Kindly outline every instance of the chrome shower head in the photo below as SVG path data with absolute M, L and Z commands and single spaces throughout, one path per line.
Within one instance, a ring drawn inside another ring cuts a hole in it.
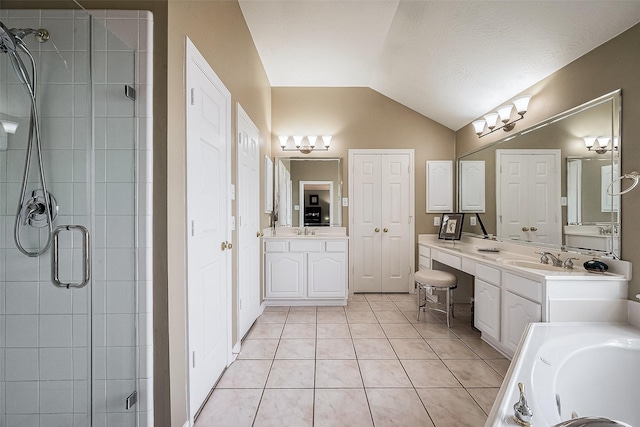
M 24 37 L 30 34 L 34 34 L 35 39 L 40 43 L 48 41 L 50 37 L 48 30 L 44 29 L 20 28 L 12 28 L 10 31 L 14 36 L 22 41 Z

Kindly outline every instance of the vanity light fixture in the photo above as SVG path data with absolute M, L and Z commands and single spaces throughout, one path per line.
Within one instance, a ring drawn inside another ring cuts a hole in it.
M 586 148 L 590 151 L 594 151 L 599 154 L 604 154 L 609 151 L 618 150 L 618 142 L 619 140 L 617 136 L 613 137 L 613 141 L 609 149 L 609 143 L 612 139 L 611 137 L 601 136 L 587 136 L 583 138 Z
M 328 151 L 331 144 L 332 135 L 325 135 L 320 137 L 316 135 L 305 136 L 297 135 L 292 136 L 280 135 L 279 138 L 281 149 L 283 151 L 298 151 L 304 154 L 308 154 L 314 151 Z M 291 137 L 294 142 L 294 147 L 290 147 L 289 140 Z M 322 138 L 322 146 L 317 145 L 318 138 Z
M 473 122 L 472 124 L 477 135 L 480 138 L 496 131 L 502 129 L 506 132 L 513 130 L 516 122 L 523 119 L 526 113 L 531 96 L 529 95 L 524 95 L 515 99 L 512 104 L 507 104 L 502 106 L 497 109 L 497 112 L 490 113 L 484 116 L 484 118 Z M 517 119 L 511 120 L 511 114 L 514 107 L 519 116 Z M 503 124 L 503 125 L 496 128 L 498 117 Z M 486 124 L 488 131 L 484 133 Z
M 0 120 L 0 151 L 5 151 L 8 147 L 8 134 L 13 134 L 17 131 L 18 123 L 13 121 L 7 120 Z

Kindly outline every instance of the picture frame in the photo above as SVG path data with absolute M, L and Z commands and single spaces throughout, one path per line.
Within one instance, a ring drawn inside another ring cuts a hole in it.
M 318 205 L 319 203 L 318 195 L 316 194 L 311 194 L 313 195 L 309 195 L 309 204 L 312 205 Z
M 465 213 L 443 213 L 441 219 L 441 225 L 439 235 L 439 239 L 452 240 L 460 240 L 463 226 L 464 219 Z

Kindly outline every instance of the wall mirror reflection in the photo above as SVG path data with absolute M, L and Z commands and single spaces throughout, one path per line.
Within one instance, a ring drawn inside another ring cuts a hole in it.
M 458 158 L 458 211 L 480 214 L 488 234 L 502 240 L 541 244 L 551 248 L 581 252 L 604 251 L 620 257 L 620 209 L 619 196 L 607 195 L 606 188 L 619 174 L 621 155 L 620 125 L 621 93 L 617 90 L 551 118 L 537 125 Z M 484 171 L 484 180 L 464 175 L 483 170 L 468 166 L 482 164 Z M 463 231 L 467 234 L 481 235 L 480 227 L 466 224 Z M 484 194 L 484 200 L 477 201 L 478 194 Z M 482 206 L 481 210 L 472 207 Z
M 274 202 L 277 226 L 296 227 L 342 226 L 342 210 L 340 201 L 342 197 L 342 173 L 341 158 L 321 158 L 275 157 L 275 165 Z

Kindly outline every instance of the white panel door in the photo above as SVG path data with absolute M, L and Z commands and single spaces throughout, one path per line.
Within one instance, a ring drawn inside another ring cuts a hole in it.
M 248 331 L 261 312 L 260 289 L 260 210 L 260 185 L 259 130 L 239 104 L 237 104 L 237 172 L 238 176 L 237 185 L 238 232 L 237 261 L 238 287 L 238 339 L 242 338 Z
M 460 161 L 459 164 L 460 169 L 459 173 L 460 179 L 460 212 L 475 212 L 480 213 L 485 212 L 485 161 Z
M 229 192 L 230 184 L 230 94 L 191 42 L 187 39 L 187 145 L 186 149 L 187 165 L 187 285 L 189 393 L 189 412 L 191 421 L 227 365 L 230 352 L 229 320 L 230 304 L 230 251 L 222 249 L 222 243 L 230 240 L 229 218 L 230 214 Z
M 453 212 L 453 168 L 452 161 L 426 161 L 426 186 L 427 190 L 426 197 L 427 203 L 426 212 Z
M 300 252 L 287 252 L 283 253 L 265 253 L 265 268 L 266 298 L 292 298 L 296 299 L 304 297 L 305 279 L 304 272 L 306 271 L 304 263 L 304 253 Z
M 505 347 L 515 353 L 523 333 L 529 323 L 540 322 L 542 317 L 541 305 L 526 299 L 507 291 L 503 292 L 502 334 L 501 341 Z
M 406 243 L 411 240 L 411 224 L 412 220 L 410 187 L 410 156 L 406 154 L 389 154 L 380 156 L 381 162 L 381 218 L 382 236 L 381 255 L 382 279 L 381 288 L 382 292 L 408 292 L 410 288 L 412 271 L 411 252 Z
M 350 208 L 350 244 L 349 249 L 353 292 L 410 292 L 412 285 L 414 246 L 413 213 L 414 209 L 413 178 L 413 153 L 408 150 L 350 150 L 350 176 L 349 180 Z
M 353 258 L 351 263 L 353 267 L 353 292 L 381 292 L 382 288 L 381 253 L 382 244 L 381 233 L 381 203 L 382 199 L 381 188 L 381 156 L 376 154 L 358 154 L 353 156 L 352 167 L 352 187 L 350 207 L 352 220 L 350 231 L 351 236 L 350 249 Z
M 497 169 L 499 178 L 497 182 L 498 208 L 498 224 L 500 237 L 544 243 L 561 244 L 560 185 L 560 155 L 559 150 L 497 150 Z

